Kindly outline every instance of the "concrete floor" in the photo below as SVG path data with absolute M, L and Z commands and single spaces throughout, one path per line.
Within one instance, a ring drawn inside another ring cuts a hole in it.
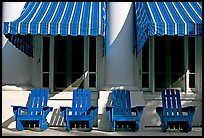
M 99 130 L 96 128 L 92 128 L 94 129 L 90 132 L 89 132 L 85 130 L 74 129 L 70 131 L 69 132 L 65 130 L 65 127 L 49 127 L 48 129 L 42 132 L 38 128 L 21 131 L 18 131 L 14 128 L 2 128 L 2 136 L 202 136 L 202 127 L 193 127 L 192 131 L 187 133 L 177 129 L 170 129 L 165 133 L 162 132 L 160 128 L 161 127 L 147 127 L 139 129 L 140 130 L 136 132 L 132 132 L 129 130 L 122 129 L 114 132 L 108 132 Z

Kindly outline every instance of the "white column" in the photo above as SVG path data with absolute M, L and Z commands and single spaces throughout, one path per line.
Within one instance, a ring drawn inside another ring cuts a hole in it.
M 131 2 L 108 2 L 107 7 L 107 25 L 106 46 L 106 57 L 105 78 L 105 87 L 118 87 L 122 86 L 127 87 L 135 86 L 134 69 L 134 55 L 133 51 L 134 39 L 134 12 L 133 8 L 134 4 Z

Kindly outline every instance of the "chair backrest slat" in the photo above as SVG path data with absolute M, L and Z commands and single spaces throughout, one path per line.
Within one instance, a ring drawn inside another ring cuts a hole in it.
M 167 102 L 166 97 L 167 99 L 165 92 L 165 90 L 162 90 L 162 102 L 163 110 L 165 117 L 167 114 L 167 110 L 166 106 Z
M 49 91 L 48 89 L 39 88 L 33 89 L 32 88 L 31 93 L 29 99 L 28 106 L 27 104 L 28 112 L 27 114 L 30 115 L 41 115 L 42 113 L 42 106 L 47 106 L 48 97 Z
M 30 115 L 31 115 L 32 107 L 33 107 L 33 103 L 35 96 L 35 91 L 36 90 L 32 89 L 30 94 L 29 97 L 28 105 L 27 106 L 28 110 L 27 114 Z
M 122 98 L 122 103 L 121 101 L 122 105 L 122 109 L 121 110 L 123 115 L 126 115 L 127 111 L 127 107 L 126 96 L 125 90 L 122 90 L 122 96 L 121 94 Z
M 167 90 L 162 90 L 162 100 L 163 112 L 165 116 L 175 116 L 182 115 L 181 105 L 180 94 L 179 90 L 171 89 L 165 89 Z
M 112 90 L 112 106 L 116 107 L 116 90 Z M 116 109 L 114 109 L 114 114 L 116 114 Z
M 81 100 L 81 96 L 82 92 L 81 89 L 79 89 L 77 95 L 77 115 L 80 115 L 81 109 L 80 110 Z
M 122 110 L 121 112 L 122 108 L 121 110 L 121 104 L 122 100 L 121 102 L 122 97 L 121 99 L 122 95 L 120 90 L 117 90 L 117 94 L 116 96 L 117 102 L 116 100 L 117 108 L 116 109 L 117 113 L 115 114 L 120 114 L 121 116 Z
M 77 89 L 73 90 L 73 94 L 72 107 L 72 115 L 76 115 L 75 114 L 77 110 L 76 111 L 77 107 L 75 106 L 77 106 L 76 102 L 77 98 L 77 90 L 75 90 Z
M 130 95 L 130 91 L 128 90 L 112 90 L 112 104 L 114 107 L 114 114 L 117 115 L 123 115 L 130 116 L 131 114 L 131 108 Z
M 35 97 L 34 98 L 33 105 L 32 110 L 33 108 L 31 115 L 36 115 L 37 111 L 37 109 L 39 98 L 39 89 L 36 89 Z
M 180 116 L 182 115 L 181 102 L 180 98 L 180 94 L 179 90 L 176 90 L 177 103 L 177 107 L 178 113 Z
M 176 99 L 175 101 L 176 98 L 174 89 L 171 89 L 171 94 L 172 100 L 173 112 L 173 116 L 177 116 L 177 111 L 176 108 L 177 110 L 176 105 Z
M 168 109 L 168 115 L 171 116 L 172 116 L 172 111 L 171 100 L 170 89 L 167 89 L 166 92 L 167 96 L 166 94 L 167 98 L 167 102 L 168 108 L 167 111 Z
M 87 99 L 87 97 L 86 99 L 87 95 L 87 92 L 84 88 L 82 91 L 82 114 L 86 112 L 87 108 L 86 110 L 87 102 L 86 103 Z
M 91 107 L 91 93 L 90 89 L 86 89 L 87 94 L 87 98 L 86 102 L 87 102 L 86 106 L 86 110 L 89 110 L 87 109 Z
M 131 104 L 130 95 L 130 91 L 128 90 L 126 90 L 127 104 L 127 115 L 130 116 L 131 114 Z
M 74 90 L 73 93 L 72 109 L 72 115 L 84 115 L 86 111 L 87 111 L 91 104 L 90 105 L 91 97 L 91 93 L 90 89 L 77 89 L 79 90 Z
M 39 101 L 37 109 L 37 115 L 40 115 L 42 110 L 42 107 L 44 103 L 44 98 L 43 98 L 45 94 L 45 90 L 44 89 L 40 89 L 42 90 L 38 90 L 40 91 L 39 94 L 40 94 L 39 97 Z

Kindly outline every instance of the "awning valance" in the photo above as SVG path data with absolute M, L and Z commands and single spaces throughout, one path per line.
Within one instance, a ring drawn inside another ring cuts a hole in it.
M 158 36 L 165 35 L 173 35 L 184 36 L 186 35 L 191 36 L 198 35 L 202 35 L 202 2 L 136 2 L 134 7 L 140 7 L 140 9 L 136 8 L 136 16 L 137 38 L 138 50 L 140 51 L 142 48 L 147 38 L 147 36 L 160 35 Z M 140 13 L 144 13 L 143 19 L 140 14 Z
M 60 35 L 65 36 L 70 35 L 75 36 L 79 35 L 84 36 L 96 36 L 98 35 L 105 36 L 106 16 L 106 6 L 105 2 L 27 2 L 19 18 L 14 21 L 10 22 L 4 22 L 4 34 L 12 34 L 6 37 L 10 37 L 13 35 L 18 35 L 16 34 L 25 35 L 35 35 L 39 34 L 44 35 Z M 12 40 L 14 39 L 9 39 Z

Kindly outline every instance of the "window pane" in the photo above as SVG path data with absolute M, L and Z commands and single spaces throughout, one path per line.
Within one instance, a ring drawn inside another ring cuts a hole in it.
M 83 54 L 84 44 L 83 46 L 84 42 L 84 38 L 81 36 L 73 36 L 72 39 L 72 54 L 77 55 Z
M 189 81 L 189 87 L 191 88 L 195 88 L 195 74 L 189 74 L 189 79 L 190 83 Z
M 49 87 L 49 73 L 45 74 L 43 74 L 43 87 Z
M 96 74 L 89 74 L 89 87 L 96 87 Z
M 75 87 L 83 87 L 83 82 L 84 80 L 82 78 L 83 73 L 72 73 L 72 85 Z
M 143 74 L 142 77 L 142 87 L 145 88 L 149 88 L 149 74 Z
M 48 37 L 43 37 L 43 72 L 49 72 L 49 58 L 50 44 L 50 38 Z
M 156 88 L 166 88 L 174 85 L 177 87 L 182 87 L 184 83 L 185 79 L 183 79 L 184 75 L 184 37 L 176 36 L 157 36 L 155 40 L 155 82 Z
M 78 37 L 72 37 L 72 72 L 83 72 L 83 68 L 84 56 L 84 38 L 80 36 L 76 36 Z
M 184 74 L 184 37 L 172 36 L 170 39 L 171 43 L 170 48 L 171 46 L 171 73 L 177 73 Z
M 166 60 L 167 56 L 166 51 L 167 51 L 166 48 L 167 50 L 166 41 L 167 39 L 166 38 L 168 37 L 164 36 L 156 36 L 155 39 L 155 71 L 156 73 L 159 72 L 161 73 L 162 71 L 163 73 L 166 72 Z
M 60 88 L 58 87 L 65 88 L 66 88 L 66 81 L 67 77 L 66 79 L 66 74 L 56 74 L 55 83 L 56 81 L 56 87 L 57 87 Z
M 59 72 L 66 72 L 67 70 L 67 55 L 56 55 L 55 59 L 56 57 L 56 71 Z
M 164 88 L 168 86 L 169 85 L 167 79 L 168 78 L 167 75 L 167 70 L 166 65 L 168 64 L 166 64 L 168 56 L 167 53 L 167 36 L 155 36 L 155 85 L 156 89 L 159 88 Z
M 89 71 L 92 72 L 96 72 L 96 37 L 90 37 L 89 41 L 90 39 L 89 53 Z
M 55 45 L 57 45 L 55 48 L 55 49 L 57 52 L 57 54 L 66 54 L 67 52 L 67 37 L 65 36 L 59 36 L 59 35 L 55 37 Z
M 167 79 L 166 74 L 156 74 L 155 79 L 155 87 L 158 88 L 165 88 L 169 87 L 168 82 L 167 84 Z

